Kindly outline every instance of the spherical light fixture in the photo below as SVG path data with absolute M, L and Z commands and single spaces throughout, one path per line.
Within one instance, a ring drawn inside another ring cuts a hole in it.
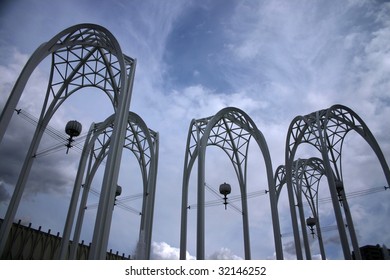
M 79 136 L 82 130 L 82 126 L 81 123 L 75 120 L 71 120 L 66 124 L 65 129 L 66 134 L 69 135 L 68 142 L 65 146 L 67 147 L 67 149 L 66 153 L 68 154 L 69 148 L 74 147 L 72 146 L 73 138 Z
M 311 232 L 311 233 L 313 236 L 314 238 L 314 227 L 316 224 L 316 219 L 312 217 L 310 217 L 306 219 L 306 225 L 310 228 Z
M 224 183 L 220 185 L 219 190 L 222 195 L 224 195 L 224 199 L 225 211 L 227 208 L 227 203 L 228 205 L 227 198 L 228 200 L 227 195 L 231 193 L 231 188 L 230 184 Z

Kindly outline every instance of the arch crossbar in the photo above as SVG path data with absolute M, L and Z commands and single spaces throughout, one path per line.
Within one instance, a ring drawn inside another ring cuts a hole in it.
M 336 182 L 339 186 L 343 182 L 341 161 L 342 149 L 344 140 L 349 131 L 356 131 L 371 147 L 375 153 L 381 165 L 388 184 L 390 183 L 390 171 L 383 154 L 376 140 L 368 127 L 358 115 L 349 108 L 345 106 L 336 104 L 325 110 L 320 110 L 304 116 L 297 116 L 291 123 L 288 131 L 286 143 L 286 180 L 288 189 L 292 219 L 294 231 L 294 239 L 296 248 L 297 258 L 302 259 L 302 253 L 299 244 L 299 233 L 297 229 L 297 225 L 295 209 L 293 205 L 292 178 L 293 163 L 296 151 L 300 144 L 307 143 L 314 146 L 321 153 L 324 167 L 327 177 L 333 205 L 345 259 L 351 259 L 351 254 L 349 246 L 343 218 L 338 200 L 339 193 L 337 193 Z M 347 202 L 342 189 L 343 202 L 343 206 L 353 248 L 359 258 L 359 250 L 351 216 L 349 211 Z
M 204 237 L 205 233 L 204 224 L 204 213 L 205 167 L 205 152 L 207 146 L 216 146 L 220 148 L 225 152 L 232 163 L 237 176 L 240 187 L 242 208 L 243 212 L 243 222 L 245 257 L 247 259 L 251 258 L 250 250 L 249 229 L 249 224 L 246 195 L 247 191 L 246 183 L 247 177 L 247 163 L 249 143 L 252 137 L 256 141 L 263 155 L 266 164 L 268 183 L 269 181 L 270 198 L 274 235 L 275 248 L 278 259 L 283 259 L 282 252 L 279 223 L 276 207 L 276 194 L 273 181 L 272 167 L 269 152 L 264 138 L 262 134 L 248 115 L 241 110 L 233 107 L 228 107 L 221 110 L 213 116 L 192 121 L 189 129 L 186 148 L 183 178 L 182 205 L 180 259 L 186 259 L 187 235 L 187 217 L 188 195 L 188 186 L 192 168 L 196 160 L 198 160 L 198 171 L 197 226 L 197 259 L 204 259 Z
M 38 123 L 18 180 L 17 184 L 0 231 L 0 254 L 2 253 L 26 183 L 33 161 L 33 156 L 37 150 L 43 134 L 49 122 L 54 114 L 67 98 L 81 88 L 90 87 L 96 87 L 104 91 L 109 98 L 115 112 L 115 128 L 112 138 L 103 182 L 104 186 L 115 185 L 118 177 L 119 165 L 124 139 L 134 77 L 136 60 L 124 55 L 115 37 L 106 28 L 93 24 L 80 24 L 68 28 L 56 35 L 52 39 L 38 47 L 27 62 L 15 84 L 3 110 L 0 116 L 0 142 L 3 137 L 18 102 L 31 75 L 39 64 L 50 55 L 52 59 L 49 80 Z M 105 199 L 104 208 L 98 213 L 100 233 L 94 237 L 91 250 L 95 259 L 105 259 L 108 239 L 108 229 L 111 222 L 112 211 L 107 211 L 111 206 L 115 191 L 108 189 L 102 194 Z

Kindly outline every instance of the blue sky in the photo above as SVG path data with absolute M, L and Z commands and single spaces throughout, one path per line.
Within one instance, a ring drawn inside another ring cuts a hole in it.
M 137 59 L 137 70 L 130 109 L 140 115 L 150 128 L 160 133 L 160 154 L 153 238 L 154 258 L 177 258 L 179 244 L 181 189 L 186 134 L 191 120 L 213 115 L 226 106 L 235 106 L 245 111 L 255 122 L 264 135 L 269 147 L 274 170 L 284 162 L 284 148 L 288 126 L 294 117 L 329 107 L 334 104 L 342 104 L 354 110 L 368 125 L 379 143 L 388 162 L 390 158 L 389 118 L 390 114 L 390 4 L 386 1 L 353 0 L 345 1 L 185 1 L 120 1 L 46 1 L 0 0 L 0 108 L 2 108 L 24 64 L 37 47 L 67 27 L 80 23 L 94 23 L 104 26 L 114 34 L 125 54 Z M 67 157 L 64 151 L 37 160 L 17 216 L 25 222 L 61 233 L 79 154 L 72 149 Z M 352 199 L 350 204 L 361 244 L 390 244 L 389 205 L 389 193 L 382 192 Z M 222 206 L 207 208 L 206 256 L 231 258 L 244 257 L 240 215 L 229 209 L 225 211 Z M 353 133 L 349 133 L 343 153 L 344 175 L 349 192 L 387 185 L 373 153 L 365 142 Z M 23 158 L 22 153 L 33 127 L 15 115 L 0 149 L 2 161 L 0 172 L 0 217 L 4 215 Z M 86 131 L 91 122 L 104 120 L 111 112 L 103 96 L 97 95 L 92 98 L 86 92 L 76 97 L 56 115 L 51 125 L 61 130 L 70 118 L 78 118 Z M 252 250 L 253 258 L 265 259 L 274 257 L 267 195 L 255 198 L 250 207 Z M 109 248 L 132 255 L 138 236 L 139 217 L 118 208 L 114 213 Z M 44 64 L 35 73 L 18 106 L 38 117 L 40 111 L 39 94 L 45 91 L 48 70 Z M 208 152 L 206 182 L 216 188 L 224 181 L 235 182 L 230 165 L 223 153 L 213 149 Z M 265 175 L 259 152 L 255 148 L 250 159 L 249 191 L 265 189 Z M 124 169 L 132 170 L 121 173 L 120 182 L 125 188 L 124 195 L 137 195 L 140 180 L 134 158 L 124 163 Z M 290 220 L 285 194 L 280 204 L 282 232 L 286 258 L 293 258 Z M 330 231 L 325 234 L 329 258 L 338 259 L 342 257 L 336 231 Z M 189 254 L 195 256 L 195 212 L 190 212 Z M 90 209 L 82 238 L 90 243 L 95 211 Z M 334 225 L 329 203 L 321 205 L 322 225 Z M 129 203 L 130 207 L 140 208 L 139 201 Z M 319 252 L 313 239 L 313 255 Z M 195 189 L 195 172 L 190 184 Z M 298 156 L 307 156 L 307 150 L 302 150 Z M 98 200 L 91 196 L 90 206 Z M 42 173 L 52 175 L 42 180 Z M 47 136 L 47 140 L 46 147 L 52 144 Z M 215 199 L 209 192 L 207 199 Z M 100 187 L 97 179 L 95 189 Z M 238 192 L 233 187 L 232 195 Z

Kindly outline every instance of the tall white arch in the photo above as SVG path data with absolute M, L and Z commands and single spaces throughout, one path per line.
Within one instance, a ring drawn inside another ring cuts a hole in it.
M 356 113 L 346 106 L 337 104 L 326 109 L 317 111 L 304 116 L 297 116 L 291 123 L 287 134 L 285 158 L 286 176 L 286 180 L 290 205 L 290 209 L 293 226 L 295 247 L 298 260 L 303 258 L 300 245 L 300 240 L 294 204 L 294 197 L 292 189 L 293 164 L 296 151 L 299 145 L 303 143 L 307 143 L 313 145 L 321 154 L 328 182 L 342 247 L 344 258 L 348 260 L 352 258 L 346 230 L 344 225 L 347 224 L 352 245 L 356 258 L 360 259 L 360 252 L 348 204 L 343 189 L 343 182 L 341 160 L 343 144 L 345 138 L 349 131 L 356 131 L 370 146 L 378 158 L 388 184 L 390 185 L 390 170 L 383 154 L 375 138 L 365 123 Z M 338 200 L 340 194 L 343 198 L 343 206 L 346 219 L 346 223 L 344 222 L 340 206 Z M 341 194 L 338 193 L 336 185 L 341 186 Z
M 207 146 L 214 145 L 222 149 L 228 156 L 234 167 L 240 187 L 243 216 L 244 247 L 246 260 L 251 258 L 249 233 L 249 226 L 247 200 L 245 199 L 247 190 L 246 184 L 247 168 L 247 161 L 249 142 L 252 138 L 256 141 L 261 151 L 264 158 L 266 169 L 273 227 L 275 248 L 277 259 L 283 259 L 282 245 L 281 243 L 279 219 L 276 206 L 276 193 L 274 185 L 271 160 L 268 148 L 265 139 L 251 118 L 243 111 L 237 108 L 232 107 L 228 107 L 221 110 L 213 116 L 192 121 L 189 129 L 186 148 L 183 178 L 181 231 L 180 256 L 181 260 L 186 258 L 187 237 L 188 186 L 192 168 L 196 160 L 198 160 L 197 213 L 197 251 L 196 253 L 197 259 L 204 259 L 205 239 L 204 217 L 205 215 L 204 207 L 205 203 L 205 154 Z
M 304 196 L 310 208 L 313 220 L 314 218 L 320 252 L 322 259 L 326 259 L 325 249 L 323 244 L 322 235 L 319 217 L 318 198 L 318 191 L 320 180 L 326 173 L 323 166 L 323 161 L 315 157 L 307 159 L 298 159 L 293 163 L 292 178 L 292 185 L 296 199 L 296 203 L 293 204 L 298 208 L 303 242 L 307 259 L 311 259 L 311 253 L 308 238 L 304 212 L 303 211 L 303 205 L 302 196 Z M 282 190 L 286 183 L 286 170 L 284 165 L 280 165 L 276 170 L 275 175 L 275 183 L 278 202 Z
M 52 57 L 50 77 L 38 124 L 25 160 L 0 231 L 0 254 L 2 254 L 7 238 L 24 190 L 27 179 L 33 163 L 33 156 L 36 152 L 45 129 L 54 114 L 67 98 L 81 88 L 91 86 L 100 88 L 107 94 L 113 105 L 115 113 L 115 130 L 112 136 L 103 182 L 102 196 L 104 201 L 99 207 L 98 212 L 97 226 L 100 230 L 93 237 L 91 252 L 91 258 L 104 260 L 107 247 L 109 230 L 112 216 L 111 209 L 114 202 L 115 190 L 110 187 L 116 185 L 119 171 L 119 161 L 121 157 L 135 71 L 136 60 L 123 54 L 118 42 L 108 30 L 101 26 L 93 24 L 80 24 L 68 28 L 56 35 L 52 39 L 38 47 L 27 62 L 15 84 L 3 110 L 0 116 L 0 142 L 7 128 L 13 113 L 30 76 L 43 59 L 50 55 Z
M 141 220 L 139 234 L 139 242 L 140 246 L 137 258 L 144 259 L 150 259 L 150 255 L 154 210 L 154 204 L 156 188 L 156 182 L 158 162 L 159 138 L 159 133 L 149 129 L 140 116 L 133 112 L 129 112 L 125 140 L 124 148 L 133 153 L 139 164 L 143 185 Z M 66 258 L 68 250 L 71 231 L 76 212 L 77 204 L 82 187 L 82 196 L 79 207 L 71 248 L 69 255 L 69 259 L 75 259 L 76 255 L 76 251 L 79 241 L 86 205 L 91 183 L 98 169 L 102 162 L 107 156 L 111 140 L 111 135 L 113 131 L 113 124 L 115 117 L 115 113 L 101 123 L 92 124 L 85 142 L 77 173 L 62 240 L 61 242 L 60 257 L 62 259 Z

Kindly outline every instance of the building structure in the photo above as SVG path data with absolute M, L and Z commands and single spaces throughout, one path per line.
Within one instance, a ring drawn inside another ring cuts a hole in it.
M 15 260 L 52 260 L 57 259 L 62 237 L 58 231 L 57 234 L 53 234 L 50 229 L 46 232 L 42 231 L 40 226 L 38 229 L 33 228 L 31 223 L 27 226 L 22 224 L 20 219 L 17 223 L 13 223 L 6 244 L 5 249 L 0 259 Z M 76 258 L 78 260 L 84 260 L 88 259 L 91 244 L 85 244 L 84 241 L 78 244 Z M 111 250 L 106 253 L 106 260 L 127 260 L 131 259 L 131 255 L 120 254 L 117 250 L 116 254 Z M 68 251 L 68 253 L 73 242 L 70 242 Z M 3 222 L 3 219 L 0 219 L 0 226 Z

